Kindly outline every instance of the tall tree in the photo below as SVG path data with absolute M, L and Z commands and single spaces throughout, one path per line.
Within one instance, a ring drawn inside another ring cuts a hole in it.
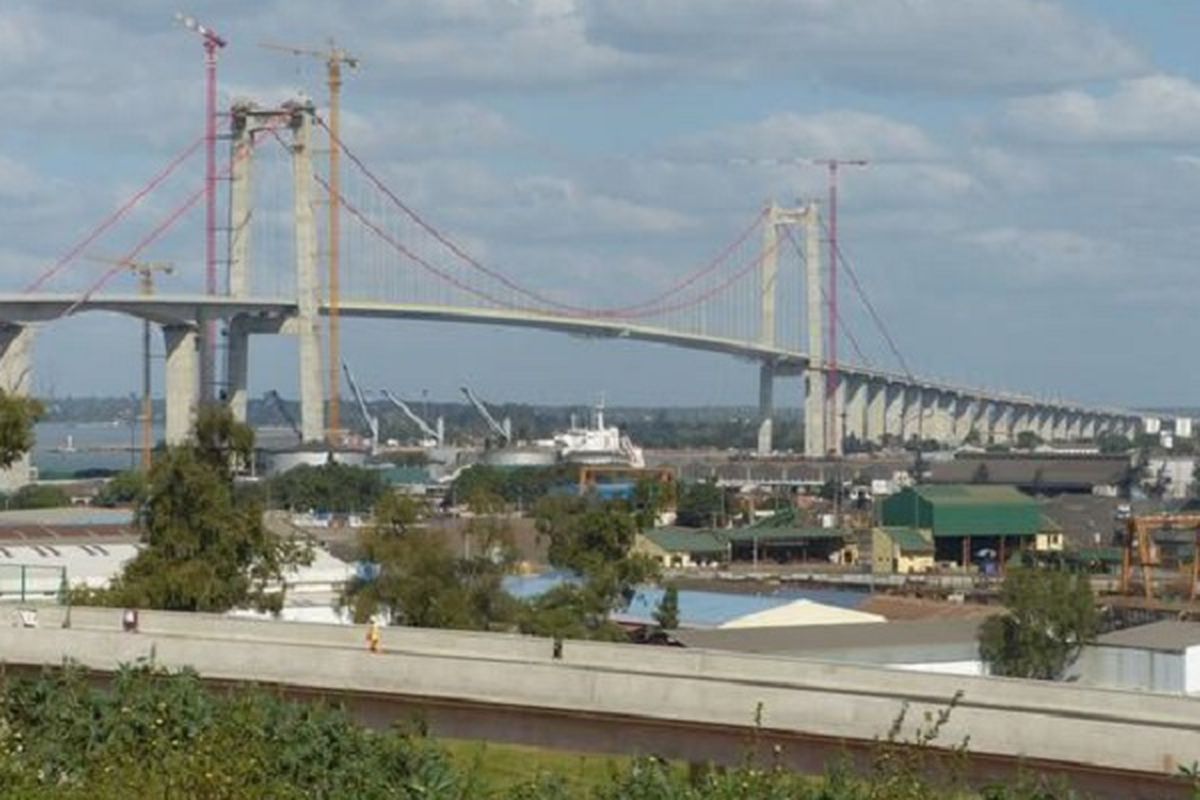
M 44 412 L 44 407 L 39 401 L 0 389 L 0 468 L 7 468 L 16 462 L 35 445 L 35 424 Z
M 169 448 L 153 465 L 138 521 L 144 546 L 109 589 L 80 599 L 108 604 L 175 610 L 219 612 L 243 605 L 276 612 L 283 604 L 285 576 L 291 569 L 312 559 L 308 545 L 284 539 L 264 528 L 261 507 L 254 502 L 237 503 L 233 489 L 234 467 L 252 458 L 253 432 L 245 425 L 235 422 L 227 409 L 206 406 L 200 413 L 192 442 Z
M 697 482 L 685 485 L 679 493 L 677 509 L 677 523 L 683 527 L 699 527 L 723 525 L 725 508 L 723 491 L 716 483 L 706 482 Z
M 387 495 L 376 507 L 374 524 L 360 536 L 360 557 L 371 566 L 365 574 L 351 581 L 342 595 L 341 604 L 350 607 L 356 621 L 363 622 L 380 613 L 392 623 L 420 627 L 487 630 L 509 625 L 515 613 L 515 601 L 503 591 L 502 582 L 508 560 L 493 560 L 493 547 L 481 545 L 476 556 L 459 558 L 447 546 L 444 533 L 419 527 L 415 506 L 409 498 Z
M 1083 646 L 1094 640 L 1097 629 L 1097 618 L 1093 594 L 1087 576 L 1054 568 L 1030 568 L 1013 568 L 1005 579 L 1001 592 L 1005 613 L 988 618 L 980 628 L 980 654 L 995 675 L 1052 680 L 1061 679 L 1077 658 Z

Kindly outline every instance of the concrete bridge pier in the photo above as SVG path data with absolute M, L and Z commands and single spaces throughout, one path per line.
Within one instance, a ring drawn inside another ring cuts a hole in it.
M 879 379 L 871 379 L 867 381 L 866 414 L 864 436 L 866 440 L 879 444 L 883 443 L 886 432 L 886 404 L 889 386 L 886 381 Z
M 775 375 L 775 365 L 771 362 L 764 362 L 760 365 L 759 382 L 759 425 L 757 437 L 757 455 L 762 456 L 769 456 L 773 451 L 773 394 Z
M 18 396 L 28 396 L 32 389 L 32 365 L 35 330 L 31 325 L 0 324 L 0 388 L 7 394 Z M 16 462 L 0 471 L 0 491 L 12 492 L 29 483 L 32 477 L 32 463 L 30 453 L 25 453 Z
M 804 440 L 806 457 L 821 458 L 827 455 L 826 419 L 826 390 L 825 375 L 822 370 L 809 368 L 805 370 L 804 376 L 805 396 L 804 408 L 805 412 L 805 425 Z
M 1096 415 L 1086 413 L 1081 415 L 1081 427 L 1080 438 L 1087 440 L 1095 440 L 1097 431 L 1096 428 Z
M 198 333 L 196 325 L 170 325 L 162 327 L 166 352 L 165 371 L 165 441 L 168 446 L 180 445 L 188 440 L 195 422 L 198 399 Z
M 906 390 L 904 385 L 885 384 L 884 399 L 885 407 L 883 433 L 890 439 L 903 440 L 905 425 L 905 408 Z
M 243 319 L 236 317 L 229 321 L 226 331 L 226 403 L 236 421 L 246 423 L 248 414 L 249 341 L 250 332 Z
M 845 424 L 843 432 L 843 442 L 853 436 L 861 445 L 866 438 L 867 388 L 867 380 L 861 377 L 847 375 L 842 378 L 840 385 L 844 393 L 845 411 Z

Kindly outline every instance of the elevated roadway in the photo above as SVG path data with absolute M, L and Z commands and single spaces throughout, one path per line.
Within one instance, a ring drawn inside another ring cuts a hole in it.
M 1190 797 L 1175 775 L 1200 754 L 1200 700 L 1028 682 L 930 674 L 706 651 L 567 641 L 557 653 L 551 640 L 505 635 L 385 628 L 382 654 L 366 652 L 362 627 L 301 624 L 143 611 L 139 634 L 121 632 L 119 610 L 73 608 L 67 629 L 64 609 L 44 607 L 36 628 L 0 627 L 0 649 L 7 669 L 38 669 L 70 659 L 102 676 L 133 660 L 149 658 L 168 668 L 190 666 L 210 682 L 268 684 L 298 697 L 322 697 L 344 702 L 367 723 L 386 725 L 415 712 L 423 715 L 437 735 L 482 738 L 604 752 L 641 752 L 697 761 L 735 762 L 752 746 L 779 747 L 782 763 L 814 771 L 841 753 L 865 757 L 906 708 L 905 738 L 909 738 L 926 717 L 955 704 L 937 744 L 945 752 L 967 740 L 972 774 L 1010 777 L 1018 767 L 1061 774 L 1099 797 Z
M 410 320 L 539 329 L 583 337 L 640 341 L 732 356 L 771 366 L 776 375 L 799 375 L 811 366 L 807 352 L 749 341 L 647 326 L 615 318 L 589 318 L 548 314 L 532 311 L 490 308 L 475 308 L 351 300 L 340 302 L 340 315 L 355 318 Z M 74 294 L 30 294 L 0 293 L 0 321 L 18 325 L 55 320 L 65 315 L 101 311 L 124 314 L 163 325 L 191 325 L 202 319 L 245 317 L 281 326 L 298 312 L 296 301 L 262 297 L 234 297 L 199 294 L 164 294 L 148 297 L 135 294 L 102 294 L 83 299 Z M 1122 410 L 1065 401 L 1048 401 L 1024 394 L 972 387 L 842 363 L 838 370 L 844 377 L 999 403 L 1053 408 L 1064 413 L 1133 416 Z M 321 304 L 320 314 L 328 314 L 328 306 Z

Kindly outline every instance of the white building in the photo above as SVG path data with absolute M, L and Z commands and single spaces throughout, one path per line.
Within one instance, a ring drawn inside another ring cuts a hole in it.
M 1079 684 L 1099 687 L 1176 694 L 1200 695 L 1200 622 L 1161 621 L 1100 635 L 1096 644 L 1085 648 L 1071 670 L 1071 675 Z

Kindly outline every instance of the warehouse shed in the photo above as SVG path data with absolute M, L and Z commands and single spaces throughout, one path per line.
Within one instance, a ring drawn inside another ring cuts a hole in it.
M 953 485 L 926 485 L 908 488 L 886 499 L 881 506 L 882 526 L 913 528 L 931 531 L 939 561 L 955 561 L 965 567 L 977 562 L 989 569 L 989 564 L 1001 569 L 1011 551 L 1029 546 L 1043 526 L 1041 513 L 1036 500 L 1009 486 L 957 484 Z

